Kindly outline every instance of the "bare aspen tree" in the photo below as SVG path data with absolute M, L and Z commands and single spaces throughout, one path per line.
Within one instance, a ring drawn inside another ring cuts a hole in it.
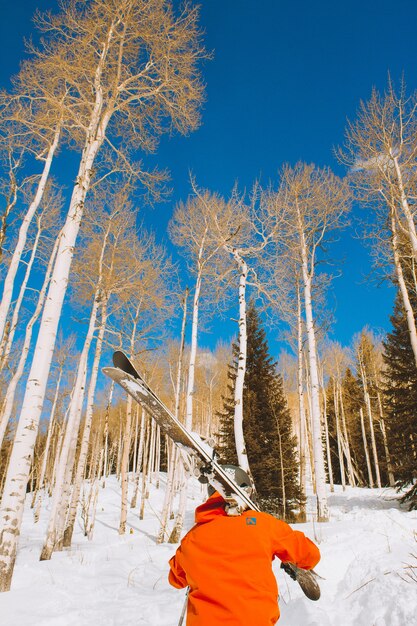
M 168 520 L 171 510 L 173 497 L 175 476 L 180 459 L 177 447 L 173 443 L 170 447 L 167 441 L 168 461 L 167 482 L 163 506 L 161 514 L 161 520 L 160 527 L 157 538 L 157 543 L 163 543 L 166 534 L 168 536 L 167 529 Z M 185 340 L 185 333 L 187 317 L 187 304 L 189 292 L 188 288 L 186 288 L 182 304 L 183 313 L 180 342 L 179 346 L 174 389 L 175 399 L 175 410 L 174 415 L 178 420 L 180 415 L 181 389 Z
M 282 257 L 277 255 L 275 249 L 269 262 L 272 288 L 270 300 L 271 308 L 278 314 L 279 318 L 287 323 L 289 327 L 287 338 L 296 356 L 294 368 L 296 372 L 294 386 L 297 399 L 294 405 L 294 411 L 297 416 L 297 422 L 293 428 L 297 438 L 299 463 L 299 477 L 302 493 L 306 493 L 308 476 L 313 484 L 314 469 L 310 452 L 310 438 L 309 431 L 310 411 L 306 409 L 306 392 L 307 374 L 305 366 L 305 326 L 303 317 L 302 298 L 302 290 L 299 269 L 290 257 L 285 257 L 285 263 L 282 262 Z M 270 210 L 274 213 L 281 211 L 280 205 L 274 208 L 274 204 L 279 201 L 277 196 L 269 191 L 265 192 L 267 202 L 270 206 Z M 300 510 L 298 516 L 299 522 L 306 521 L 306 513 L 305 500 L 300 505 Z
M 323 417 L 324 427 L 324 432 L 326 449 L 327 471 L 329 479 L 330 489 L 331 492 L 334 492 L 334 487 L 333 468 L 331 455 L 330 442 L 328 419 L 327 394 L 326 390 L 324 369 L 323 358 L 321 362 L 320 373 L 320 381 L 322 392 Z
M 87 364 L 91 345 L 95 335 L 99 311 L 102 304 L 103 278 L 103 267 L 105 263 L 108 243 L 111 233 L 113 223 L 118 214 L 118 209 L 107 219 L 103 238 L 100 244 L 97 264 L 98 266 L 93 301 L 88 328 L 78 366 L 76 380 L 72 395 L 66 432 L 61 453 L 60 464 L 58 470 L 46 540 L 42 551 L 41 560 L 45 560 L 50 558 L 53 550 L 63 545 L 65 525 L 70 489 L 70 482 L 73 470 L 76 446 L 86 385 L 87 371 Z M 113 242 L 113 249 L 118 245 L 117 231 Z M 87 266 L 91 273 L 91 262 L 95 257 L 90 253 L 90 262 Z M 114 272 L 111 261 L 113 256 L 110 251 L 110 272 Z
M 299 281 L 297 281 L 297 365 L 297 384 L 298 396 L 299 418 L 299 432 L 298 430 L 299 446 L 300 478 L 300 484 L 305 495 L 306 491 L 306 451 L 308 443 L 307 440 L 307 420 L 305 407 L 304 390 L 303 343 L 304 345 L 303 331 L 303 326 L 301 300 L 300 288 Z M 300 510 L 300 521 L 306 520 L 306 510 L 304 502 Z
M 360 406 L 360 415 L 361 427 L 362 437 L 365 455 L 367 467 L 368 474 L 368 478 L 370 487 L 373 487 L 374 485 L 372 470 L 370 460 L 369 450 L 368 446 L 367 437 L 363 412 L 363 408 Z
M 255 259 L 272 240 L 274 231 L 270 214 L 259 202 L 258 186 L 254 188 L 250 204 L 246 203 L 245 198 L 239 195 L 235 189 L 230 200 L 226 203 L 222 198 L 207 192 L 200 192 L 193 182 L 193 188 L 202 206 L 209 224 L 208 233 L 211 237 L 215 248 L 215 256 L 216 266 L 214 271 L 220 281 L 228 280 L 230 274 L 236 271 L 238 278 L 238 303 L 239 311 L 238 330 L 239 352 L 234 393 L 234 433 L 238 463 L 245 471 L 250 472 L 243 431 L 243 389 L 246 366 L 247 344 L 246 317 L 246 293 L 249 272 L 255 275 L 254 282 L 258 282 L 253 268 L 249 268 L 247 259 Z M 225 254 L 234 264 L 235 269 L 225 262 Z M 255 266 L 256 262 L 252 260 L 252 265 Z
M 405 311 L 411 344 L 416 365 L 417 367 L 417 332 L 416 319 L 411 302 L 408 287 L 404 276 L 403 265 L 404 259 L 401 258 L 400 250 L 401 248 L 399 241 L 397 222 L 395 214 L 395 210 L 392 207 L 390 213 L 391 233 L 391 237 L 393 257 L 396 276 Z
M 13 408 L 17 386 L 23 375 L 31 345 L 33 329 L 41 314 L 47 294 L 49 283 L 51 279 L 53 267 L 58 249 L 59 241 L 59 236 L 55 242 L 45 274 L 43 284 L 40 291 L 36 307 L 26 327 L 23 343 L 18 363 L 14 373 L 8 385 L 1 408 L 0 427 L 0 443 L 2 442 Z
M 318 169 L 311 165 L 298 164 L 293 168 L 285 167 L 282 172 L 280 186 L 275 199 L 271 204 L 271 210 L 277 213 L 282 221 L 279 231 L 281 249 L 290 257 L 292 263 L 296 261 L 301 276 L 308 351 L 308 371 L 310 383 L 313 448 L 317 498 L 317 517 L 319 521 L 327 521 L 329 516 L 326 492 L 326 479 L 322 440 L 322 418 L 320 405 L 319 376 L 318 371 L 315 320 L 313 310 L 313 287 L 317 283 L 316 266 L 319 259 L 320 248 L 331 232 L 340 228 L 344 222 L 344 217 L 350 207 L 350 194 L 346 183 L 335 176 L 327 169 Z
M 44 449 L 40 474 L 38 481 L 38 493 L 34 495 L 34 519 L 36 523 L 39 520 L 42 497 L 42 492 L 44 488 L 44 484 L 47 471 L 48 458 L 52 447 L 53 432 L 56 425 L 56 417 L 59 397 L 61 390 L 61 383 L 63 376 L 65 366 L 68 360 L 68 354 L 71 352 L 75 342 L 75 337 L 71 337 L 60 347 L 56 351 L 55 361 L 57 365 L 58 372 L 52 404 L 49 416 L 49 420 L 47 434 L 47 438 Z
M 372 338 L 369 332 L 363 331 L 360 336 L 356 341 L 355 351 L 358 367 L 358 372 L 361 381 L 364 398 L 364 402 L 368 418 L 369 428 L 376 481 L 377 486 L 381 489 L 381 482 L 379 465 L 379 461 L 376 443 L 374 423 L 374 412 L 371 400 L 371 390 L 374 385 L 370 375 L 370 360 L 372 359 L 373 345 Z
M 121 470 L 121 511 L 119 527 L 118 533 L 123 535 L 126 531 L 126 525 L 128 506 L 128 476 L 131 435 L 132 406 L 133 402 L 132 397 L 128 395 L 126 407 L 126 417 L 124 425 L 124 429 L 122 445 Z M 130 354 L 134 353 L 140 308 L 138 307 L 136 314 L 133 320 L 132 329 L 130 340 L 129 352 Z
M 14 113 L 15 107 L 12 99 L 8 94 L 0 92 L 0 163 L 3 175 L 0 179 L 0 187 L 1 209 L 0 220 L 0 261 L 3 261 L 3 256 L 6 239 L 6 235 L 9 225 L 10 217 L 13 213 L 17 203 L 19 194 L 22 187 L 21 173 L 24 161 L 27 145 L 22 136 L 21 130 L 14 120 Z M 4 325 L 1 329 L 0 338 L 2 337 L 4 329 Z
M 40 327 L 4 488 L 1 513 L 3 532 L 0 547 L 0 590 L 9 590 L 15 560 L 26 489 L 59 319 L 67 286 L 73 253 L 83 215 L 84 203 L 101 148 L 106 143 L 120 161 L 143 181 L 152 184 L 157 176 L 147 176 L 129 163 L 124 147 L 154 148 L 158 136 L 172 126 L 182 132 L 194 129 L 199 121 L 198 112 L 203 90 L 199 78 L 197 63 L 203 55 L 197 25 L 198 9 L 185 9 L 177 16 L 170 3 L 157 0 L 93 0 L 87 5 L 68 0 L 59 15 L 46 14 L 39 17 L 38 24 L 47 34 L 41 48 L 33 52 L 50 71 L 50 76 L 68 85 L 70 106 L 65 111 L 70 114 L 67 123 L 82 150 L 79 168 L 68 211 Z M 57 105 L 45 81 L 45 98 L 53 109 Z M 123 142 L 118 140 L 121 125 L 123 129 Z
M 80 451 L 69 513 L 64 535 L 64 546 L 70 546 L 82 480 L 84 475 L 93 416 L 94 400 L 104 335 L 106 331 L 109 312 L 109 301 L 112 295 L 126 289 L 138 272 L 137 268 L 131 263 L 131 259 L 120 254 L 119 247 L 131 249 L 136 241 L 133 228 L 135 214 L 122 189 L 113 200 L 112 210 L 106 212 L 92 211 L 90 220 L 89 243 L 76 264 L 79 297 L 83 300 L 92 295 L 98 306 L 97 316 L 94 322 L 96 332 L 98 327 L 96 345 L 87 397 L 87 403 Z M 103 200 L 100 194 L 96 201 Z
M 40 132 L 36 132 L 36 137 L 41 136 L 43 140 L 37 147 L 35 153 L 35 157 L 44 162 L 44 167 L 42 173 L 37 181 L 33 198 L 23 218 L 19 229 L 17 241 L 14 247 L 10 262 L 4 282 L 2 296 L 0 304 L 0 337 L 3 338 L 8 314 L 12 300 L 16 277 L 24 250 L 25 250 L 29 228 L 38 210 L 43 198 L 46 189 L 53 158 L 58 146 L 61 129 L 59 123 L 56 129 L 51 135 L 49 128 L 44 128 L 46 123 L 51 123 L 51 120 L 44 119 L 43 128 L 39 129 Z M 17 188 L 15 180 L 13 183 L 13 200 L 16 201 L 17 197 Z
M 145 438 L 146 418 L 146 414 L 144 409 L 142 408 L 140 412 L 141 416 L 141 423 L 139 437 L 139 444 L 137 452 L 136 462 L 134 470 L 136 474 L 133 494 L 131 502 L 131 508 L 136 508 L 139 489 L 140 471 L 142 466 L 143 456 L 143 451 Z
M 32 271 L 35 261 L 37 261 L 36 269 L 42 272 L 42 266 L 49 263 L 51 252 L 54 248 L 53 240 L 56 236 L 60 222 L 59 217 L 60 211 L 62 207 L 62 198 L 60 192 L 50 188 L 45 191 L 42 206 L 35 217 L 35 222 L 36 232 L 28 242 L 28 248 L 26 257 L 24 261 L 26 268 L 20 283 L 19 290 L 16 300 L 10 309 L 12 313 L 8 333 L 3 336 L 4 344 L 3 350 L 0 354 L 0 370 L 4 369 L 8 362 L 18 324 L 23 302 L 27 294 L 28 284 L 32 276 Z
M 407 321 L 415 360 L 417 366 L 417 336 L 415 315 L 410 306 L 410 299 L 402 273 L 401 249 L 398 244 L 399 234 L 407 240 L 412 255 L 417 261 L 417 248 L 416 215 L 414 198 L 417 181 L 417 109 L 417 92 L 408 97 L 404 82 L 397 91 L 390 79 L 387 88 L 383 94 L 374 89 L 369 100 L 361 104 L 356 120 L 347 126 L 345 151 L 340 151 L 340 159 L 350 167 L 352 181 L 356 190 L 359 201 L 374 210 L 375 216 L 372 226 L 372 241 L 378 252 L 390 241 L 391 254 L 389 259 L 379 253 L 379 262 L 385 265 L 393 263 L 407 315 Z
M 209 273 L 221 247 L 213 236 L 213 227 L 211 206 L 215 203 L 221 205 L 222 199 L 215 195 L 206 192 L 203 194 L 197 193 L 189 198 L 186 203 L 180 203 L 176 208 L 169 226 L 170 237 L 174 243 L 182 248 L 189 261 L 189 269 L 195 276 L 195 283 L 193 299 L 190 354 L 188 365 L 188 373 L 186 397 L 185 424 L 186 428 L 190 430 L 194 429 L 194 409 L 195 373 L 197 354 L 200 296 L 203 283 Z M 181 532 L 186 506 L 186 482 L 181 498 L 174 530 L 169 541 L 174 542 Z
M 185 204 L 181 203 L 177 206 L 169 226 L 170 236 L 174 243 L 182 248 L 189 262 L 189 269 L 196 277 L 193 299 L 190 354 L 188 366 L 188 380 L 186 398 L 186 409 L 185 426 L 189 429 L 193 429 L 193 404 L 194 384 L 197 350 L 197 345 L 200 297 L 202 285 L 204 280 L 212 270 L 212 266 L 221 248 L 213 233 L 213 206 L 221 205 L 223 201 L 219 196 L 205 192 L 201 194 L 197 192 L 196 196 L 191 196 Z
M 395 487 L 395 480 L 393 466 L 390 453 L 388 439 L 386 431 L 384 411 L 381 388 L 382 390 L 382 381 L 384 365 L 383 358 L 383 347 L 380 341 L 375 346 L 372 363 L 371 364 L 372 372 L 375 384 L 379 414 L 379 423 L 383 441 L 389 483 L 391 487 Z
M 344 458 L 346 459 L 347 471 L 346 473 L 350 487 L 356 485 L 355 471 L 353 465 L 350 442 L 345 413 L 342 389 L 343 376 L 350 361 L 347 350 L 343 348 L 338 342 L 328 342 L 325 349 L 325 362 L 326 370 L 331 380 L 333 395 L 333 402 L 335 413 L 337 432 L 337 441 L 338 445 L 342 479 L 344 481 Z

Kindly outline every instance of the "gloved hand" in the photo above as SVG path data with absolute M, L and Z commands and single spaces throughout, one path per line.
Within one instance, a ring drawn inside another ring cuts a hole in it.
M 282 562 L 280 567 L 294 580 L 297 580 L 296 570 L 293 568 L 292 564 Z

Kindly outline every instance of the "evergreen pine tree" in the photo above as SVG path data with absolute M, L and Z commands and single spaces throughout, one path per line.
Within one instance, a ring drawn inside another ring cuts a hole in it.
M 244 394 L 244 433 L 250 467 L 255 482 L 258 500 L 262 509 L 291 521 L 294 517 L 302 499 L 301 491 L 298 479 L 298 463 L 296 457 L 296 439 L 292 432 L 291 417 L 284 395 L 282 377 L 276 373 L 276 365 L 269 353 L 266 335 L 253 302 L 248 305 L 247 319 L 248 347 Z M 220 463 L 237 463 L 233 430 L 234 403 L 233 396 L 237 362 L 237 346 L 233 346 L 234 360 L 229 370 L 230 383 L 228 397 L 224 399 L 224 408 L 219 417 L 220 422 L 219 443 Z
M 401 299 L 398 293 L 396 300 L 393 314 L 391 318 L 393 329 L 387 336 L 384 347 L 385 376 L 384 399 L 387 431 L 389 445 L 397 487 L 401 489 L 408 489 L 401 500 L 409 503 L 411 509 L 417 509 L 417 373 L 406 318 Z

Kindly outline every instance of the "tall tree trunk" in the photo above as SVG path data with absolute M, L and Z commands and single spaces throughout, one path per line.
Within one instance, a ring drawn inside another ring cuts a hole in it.
M 340 427 L 339 404 L 339 397 L 337 391 L 336 380 L 333 376 L 333 395 L 335 415 L 336 433 L 338 452 L 341 480 L 343 491 L 346 489 L 345 470 L 344 460 L 343 456 L 342 435 Z
M 248 269 L 247 264 L 235 248 L 233 255 L 238 266 L 240 275 L 239 284 L 239 350 L 234 395 L 234 433 L 237 457 L 239 466 L 245 471 L 250 474 L 250 470 L 244 437 L 243 428 L 243 394 L 247 355 L 247 330 L 246 307 L 246 288 Z
M 338 375 L 337 384 L 337 392 L 339 396 L 340 404 L 339 403 L 342 426 L 342 429 L 344 442 L 345 454 L 347 462 L 348 470 L 348 478 L 350 486 L 356 486 L 354 469 L 353 468 L 352 458 L 350 448 L 349 439 L 344 408 L 343 398 L 341 384 L 339 376 Z
M 9 330 L 7 334 L 7 341 L 0 358 L 0 371 L 3 370 L 8 361 L 12 346 L 16 329 L 17 327 L 22 303 L 35 259 L 42 231 L 39 223 L 37 232 L 31 251 L 29 261 L 27 264 L 26 271 L 19 290 L 19 294 L 15 304 Z
M 77 370 L 77 374 L 70 405 L 70 410 L 57 473 L 46 540 L 41 553 L 41 560 L 49 560 L 54 550 L 62 545 L 65 522 L 66 508 L 69 504 L 68 500 L 70 487 L 69 483 L 71 479 L 75 457 L 76 444 L 78 434 L 85 391 L 88 357 L 96 326 L 96 322 L 100 301 L 96 294 L 90 316 L 89 326 Z
M 122 446 L 121 469 L 121 513 L 119 527 L 119 534 L 124 534 L 126 530 L 126 525 L 128 505 L 128 479 L 129 461 L 131 437 L 132 421 L 132 398 L 128 395 L 126 409 L 126 420 Z M 138 306 L 135 314 L 130 341 L 130 354 L 133 354 L 135 345 L 140 306 Z
M 83 477 L 85 473 L 93 417 L 95 393 L 96 389 L 104 335 L 106 329 L 107 317 L 107 304 L 104 300 L 102 303 L 101 321 L 98 335 L 96 343 L 96 347 L 87 397 L 87 405 L 80 451 L 78 461 L 77 470 L 74 481 L 73 490 L 68 518 L 64 534 L 63 543 L 64 547 L 68 547 L 71 545 L 72 537 Z
M 158 537 L 158 541 L 162 542 L 164 538 L 173 500 L 174 481 L 180 462 L 178 451 L 175 446 L 171 463 L 170 472 L 172 469 L 172 476 L 168 473 L 168 477 L 162 515 L 161 525 Z M 183 315 L 180 344 L 178 357 L 176 383 L 175 388 L 175 416 L 178 420 L 180 416 L 181 391 L 185 337 L 185 333 L 187 317 L 187 303 L 189 291 L 186 287 L 183 303 Z M 184 520 L 186 504 L 186 497 L 180 501 L 179 509 L 174 525 L 180 535 L 183 521 Z M 188 488 L 184 484 L 184 489 Z
M 188 373 L 188 380 L 186 396 L 186 418 L 185 425 L 188 430 L 192 430 L 193 426 L 193 399 L 194 389 L 195 369 L 197 350 L 198 317 L 199 313 L 199 298 L 200 296 L 202 277 L 200 272 L 197 277 L 194 294 L 193 309 L 192 321 L 191 340 L 190 355 Z
M 42 412 L 48 377 L 62 308 L 75 246 L 83 214 L 85 200 L 90 184 L 93 166 L 96 156 L 104 141 L 107 127 L 113 112 L 111 108 L 103 111 L 104 101 L 101 81 L 103 70 L 114 28 L 112 24 L 97 65 L 95 75 L 95 101 L 86 135 L 86 139 L 66 221 L 60 235 L 60 243 L 41 322 L 14 442 L 5 483 L 0 513 L 2 531 L 0 547 L 0 591 L 9 591 L 17 552 L 17 548 L 24 507 L 26 489 L 32 462 L 40 418 Z
M 56 386 L 54 397 L 50 414 L 47 434 L 47 438 L 43 454 L 42 463 L 38 484 L 38 491 L 36 501 L 34 501 L 34 520 L 36 523 L 39 519 L 42 499 L 41 495 L 44 484 L 50 448 L 52 437 L 53 429 L 55 425 L 55 416 L 59 395 L 61 382 L 63 373 L 63 369 L 61 367 Z
M 376 445 L 375 433 L 374 424 L 369 393 L 366 390 L 365 394 L 365 398 L 368 415 L 371 438 L 371 443 L 373 455 L 377 486 L 381 489 L 381 483 L 379 467 L 379 462 Z
M 415 260 L 417 261 L 417 235 L 416 228 L 411 210 L 410 209 L 407 196 L 405 191 L 401 169 L 398 158 L 391 155 L 394 163 L 400 194 L 401 206 L 406 220 L 408 237 L 411 245 Z
M 326 479 L 322 440 L 321 413 L 320 408 L 316 342 L 315 334 L 311 290 L 311 278 L 308 271 L 308 265 L 305 244 L 303 243 L 302 263 L 304 287 L 304 301 L 306 320 L 306 330 L 308 342 L 309 369 L 310 373 L 311 389 L 312 423 L 313 447 L 314 465 L 316 481 L 317 511 L 317 519 L 324 522 L 329 520 L 329 514 L 326 491 Z
M 334 490 L 334 484 L 333 469 L 331 455 L 330 441 L 328 423 L 327 410 L 327 406 L 326 391 L 324 388 L 323 393 L 324 398 L 323 405 L 324 428 L 325 430 L 326 452 L 328 471 L 330 487 L 330 490 L 333 494 Z
M 307 494 L 306 473 L 306 450 L 307 444 L 306 421 L 306 416 L 304 400 L 304 382 L 303 359 L 303 336 L 302 323 L 301 304 L 300 289 L 297 283 L 297 359 L 298 365 L 297 370 L 297 374 L 299 417 L 299 463 L 300 483 L 303 495 Z M 300 512 L 299 516 L 300 522 L 306 521 L 306 506 L 304 500 L 300 507 Z
M 367 467 L 369 484 L 371 488 L 374 486 L 372 471 L 370 461 L 368 446 L 365 425 L 363 411 L 362 406 L 360 409 L 360 413 L 361 429 L 363 442 L 366 461 Z
M 146 423 L 146 414 L 144 409 L 142 409 L 141 414 L 141 423 L 139 439 L 139 447 L 137 455 L 137 461 L 135 467 L 135 484 L 133 496 L 131 502 L 131 508 L 136 508 L 138 493 L 139 490 L 140 472 L 142 466 L 144 445 L 145 441 Z
M 0 546 L 0 591 L 9 591 L 16 557 L 18 540 L 22 519 L 27 485 L 46 391 L 46 387 L 63 303 L 68 283 L 70 269 L 77 237 L 83 214 L 85 199 L 89 188 L 95 158 L 104 140 L 106 131 L 112 112 L 102 113 L 103 104 L 102 93 L 98 90 L 85 145 L 65 224 L 61 232 L 59 248 L 44 309 L 22 406 L 4 489 L 0 513 L 1 525 L 3 529 Z M 98 68 L 98 74 L 100 69 L 101 59 Z
M 13 292 L 15 279 L 26 243 L 28 230 L 34 216 L 42 200 L 48 179 L 53 158 L 59 143 L 61 129 L 58 125 L 56 130 L 45 160 L 43 171 L 39 180 L 36 192 L 33 200 L 24 218 L 19 230 L 18 240 L 16 244 L 4 283 L 2 299 L 0 305 L 0 337 L 3 336 L 4 330 Z
M 389 483 L 391 487 L 395 487 L 395 480 L 389 448 L 388 443 L 385 426 L 384 414 L 383 409 L 382 401 L 380 392 L 378 390 L 377 395 L 378 403 L 380 418 L 379 422 L 382 435 L 385 455 L 387 466 L 387 470 L 389 479 Z
M 24 150 L 21 151 L 20 155 L 16 158 L 12 155 L 12 151 L 9 147 L 8 152 L 9 169 L 8 167 L 9 187 L 9 192 L 6 197 L 6 205 L 0 220 L 0 261 L 2 261 L 4 244 L 6 239 L 7 224 L 7 220 L 10 214 L 17 202 L 17 198 L 19 187 L 17 183 L 15 172 L 18 170 L 21 164 Z
M 398 238 L 395 215 L 393 211 L 391 211 L 391 221 L 392 241 L 392 245 L 394 257 L 394 263 L 398 282 L 406 315 L 408 329 L 415 362 L 417 367 L 417 331 L 416 322 L 407 287 L 404 277 L 398 247 Z
M 36 307 L 34 312 L 26 327 L 24 340 L 18 364 L 15 372 L 9 383 L 5 396 L 1 410 L 0 429 L 0 446 L 1 446 L 13 408 L 17 386 L 20 380 L 23 375 L 31 344 L 33 328 L 40 315 L 44 305 L 55 259 L 57 254 L 59 242 L 59 237 L 58 237 L 51 255 L 45 275 L 43 285 L 41 289 Z

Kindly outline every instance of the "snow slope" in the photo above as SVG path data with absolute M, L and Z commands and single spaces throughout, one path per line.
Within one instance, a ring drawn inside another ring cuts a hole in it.
M 32 512 L 27 506 L 11 592 L 0 594 L 0 623 L 9 626 L 162 626 L 177 626 L 184 599 L 184 592 L 173 589 L 167 584 L 167 562 L 176 548 L 170 544 L 156 545 L 155 538 L 158 528 L 156 516 L 162 509 L 163 475 L 161 489 L 152 486 L 144 521 L 138 521 L 137 510 L 129 510 L 127 535 L 120 537 L 117 532 L 120 506 L 120 488 L 114 476 L 107 480 L 106 488 L 100 490 L 95 531 L 92 542 L 84 538 L 80 524 L 75 530 L 72 549 L 54 554 L 50 561 L 38 562 L 48 516 L 48 502 L 43 510 L 40 522 L 34 525 Z M 322 560 L 316 569 L 321 576 L 322 598 L 315 603 L 306 599 L 297 585 L 279 569 L 279 561 L 274 564 L 280 591 L 281 626 L 417 626 L 417 583 L 407 578 L 407 564 L 417 565 L 411 554 L 417 554 L 417 513 L 400 510 L 393 490 L 348 489 L 344 492 L 336 487 L 336 492 L 329 495 L 331 522 L 319 525 L 312 522 L 296 526 L 320 545 Z M 187 530 L 193 523 L 193 511 L 203 498 L 199 484 L 192 481 L 186 521 Z M 313 518 L 314 499 L 309 497 L 310 513 Z

